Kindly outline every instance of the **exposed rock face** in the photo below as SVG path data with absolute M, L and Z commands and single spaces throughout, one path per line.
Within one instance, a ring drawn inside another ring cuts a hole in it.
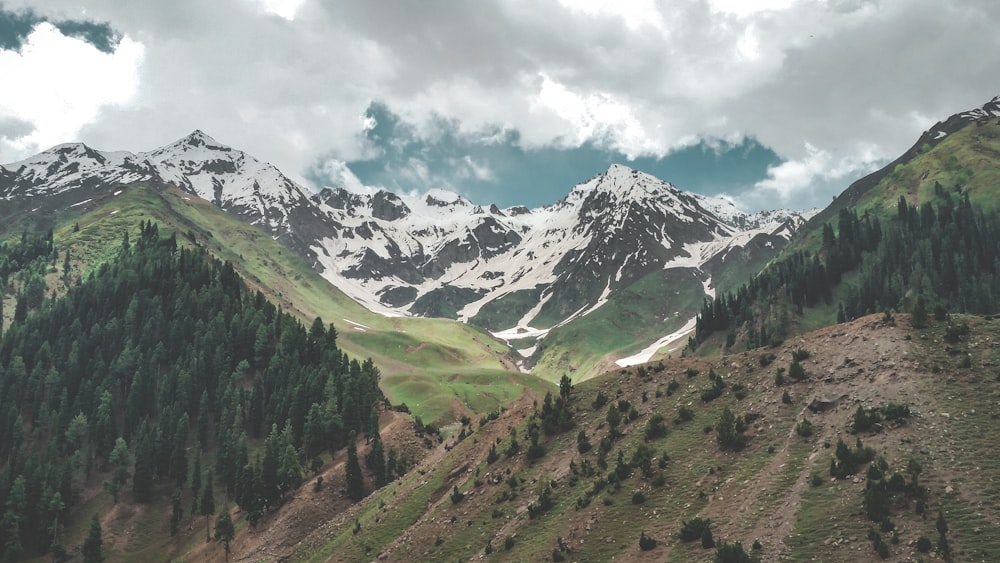
M 0 168 L 0 196 L 9 201 L 46 201 L 50 205 L 67 207 L 130 184 L 174 185 L 256 225 L 308 260 L 330 281 L 372 309 L 406 314 L 451 316 L 469 321 L 485 304 L 516 294 L 516 310 L 528 312 L 521 325 L 550 326 L 596 309 L 611 295 L 651 272 L 673 267 L 701 268 L 717 253 L 734 253 L 732 241 L 744 237 L 738 246 L 745 252 L 754 251 L 747 234 L 757 228 L 772 247 L 779 246 L 802 220 L 798 214 L 782 211 L 753 215 L 740 211 L 731 201 L 688 194 L 665 182 L 618 164 L 576 187 L 561 201 L 542 208 L 479 206 L 454 193 L 436 189 L 420 196 L 401 196 L 384 190 L 357 194 L 343 188 L 326 188 L 316 194 L 296 184 L 274 167 L 197 131 L 176 142 L 147 153 L 101 152 L 81 144 L 60 145 L 24 161 Z

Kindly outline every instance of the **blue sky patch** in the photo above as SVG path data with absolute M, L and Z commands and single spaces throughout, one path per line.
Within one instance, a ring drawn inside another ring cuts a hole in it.
M 590 142 L 574 148 L 549 147 L 533 149 L 522 148 L 518 131 L 497 129 L 472 135 L 460 132 L 456 122 L 440 119 L 430 125 L 431 134 L 420 134 L 417 127 L 403 119 L 384 104 L 374 103 L 365 112 L 371 126 L 364 133 L 369 158 L 348 162 L 347 166 L 367 186 L 381 186 L 396 192 L 423 191 L 428 188 L 443 188 L 459 192 L 477 203 L 496 203 L 501 206 L 524 205 L 531 207 L 553 203 L 566 195 L 572 187 L 618 163 L 640 170 L 672 183 L 682 189 L 709 195 L 723 193 L 736 194 L 748 190 L 758 181 L 766 177 L 767 169 L 782 162 L 776 153 L 753 138 L 744 138 L 738 143 L 722 141 L 704 142 L 675 151 L 663 157 L 645 156 L 629 160 L 625 155 Z M 323 185 L 323 178 L 314 178 Z

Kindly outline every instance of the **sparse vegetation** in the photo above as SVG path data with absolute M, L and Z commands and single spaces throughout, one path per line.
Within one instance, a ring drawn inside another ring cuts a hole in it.
M 639 548 L 643 551 L 649 551 L 655 549 L 657 545 L 657 541 L 654 539 L 646 535 L 644 531 L 640 533 L 639 542 Z

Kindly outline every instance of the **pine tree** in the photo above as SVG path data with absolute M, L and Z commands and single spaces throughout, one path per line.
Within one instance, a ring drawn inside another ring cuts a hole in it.
M 563 400 L 569 402 L 572 390 L 572 383 L 569 377 L 564 373 L 560 380 L 560 395 Z
M 206 524 L 206 544 L 211 540 L 209 535 L 210 517 L 215 514 L 216 510 L 214 498 L 213 479 L 212 470 L 209 469 L 204 480 L 204 487 L 202 491 L 200 503 L 200 514 L 205 516 Z
M 117 504 L 119 494 L 129 477 L 128 469 L 131 464 L 128 448 L 123 438 L 120 437 L 115 440 L 115 445 L 109 456 L 109 462 L 112 468 L 112 472 L 111 479 L 104 483 L 105 488 L 112 494 L 114 504 Z
M 19 560 L 23 550 L 23 546 L 21 542 L 21 523 L 25 520 L 26 510 L 26 479 L 20 475 L 14 481 L 8 495 L 0 528 L 0 534 L 5 537 L 4 554 L 4 560 L 13 561 Z
M 745 437 L 736 430 L 736 417 L 727 405 L 724 409 L 716 426 L 716 438 L 719 446 L 721 450 L 739 451 L 745 444 Z
M 361 500 L 364 496 L 364 491 L 363 476 L 356 447 L 356 435 L 353 431 L 348 440 L 346 471 L 346 485 L 348 496 L 351 500 L 356 501 Z
M 152 491 L 155 474 L 155 444 L 146 419 L 143 419 L 139 427 L 135 450 L 135 460 L 133 480 L 133 494 L 137 502 L 146 503 L 152 501 Z
M 193 461 L 193 467 L 191 471 L 190 483 L 192 503 L 190 513 L 193 518 L 198 512 L 201 500 L 202 488 L 202 484 L 201 480 L 202 476 L 202 472 L 200 460 L 200 456 L 196 454 Z
M 216 541 L 222 541 L 224 544 L 226 562 L 230 554 L 230 543 L 235 534 L 234 525 L 231 518 L 228 507 L 222 510 L 222 512 L 217 520 L 215 528 L 214 537 Z
M 91 523 L 88 534 L 81 549 L 84 563 L 101 563 L 104 559 L 102 551 L 102 531 L 100 523 L 96 514 L 93 514 Z
M 172 537 L 179 531 L 180 522 L 183 520 L 183 508 L 180 490 L 176 490 L 173 495 L 171 501 L 172 511 L 170 521 L 170 531 Z
M 921 295 L 917 297 L 911 313 L 911 323 L 913 327 L 918 329 L 927 327 L 927 311 L 924 297 Z
M 174 434 L 172 453 L 170 459 L 170 474 L 175 483 L 178 487 L 183 486 L 187 480 L 188 468 L 187 443 L 189 428 L 189 418 L 185 411 L 177 421 Z
M 387 472 L 383 446 L 380 435 L 376 432 L 373 436 L 372 446 L 365 458 L 365 465 L 373 475 L 376 487 L 379 487 L 385 484 L 387 480 Z

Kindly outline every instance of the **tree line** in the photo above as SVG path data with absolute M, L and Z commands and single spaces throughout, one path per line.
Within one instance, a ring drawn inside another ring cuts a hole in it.
M 317 318 L 308 328 L 256 292 L 249 292 L 231 264 L 211 257 L 203 248 L 179 247 L 175 236 L 161 238 L 156 224 L 143 222 L 133 243 L 126 232 L 114 259 L 98 267 L 59 298 L 45 298 L 27 305 L 0 339 L 0 554 L 7 560 L 64 549 L 61 534 L 83 488 L 100 475 L 116 503 L 131 483 L 132 501 L 144 503 L 163 498 L 175 499 L 171 523 L 183 513 L 183 497 L 192 499 L 191 514 L 212 508 L 203 498 L 215 481 L 252 521 L 281 504 L 287 494 L 300 485 L 305 467 L 322 465 L 321 453 L 341 449 L 358 433 L 378 442 L 378 413 L 385 400 L 378 386 L 379 372 L 370 360 L 360 362 L 339 351 L 336 329 Z M 37 239 L 24 236 L 20 245 L 0 248 L 5 275 L 13 275 L 40 257 L 54 256 L 51 233 Z
M 800 250 L 773 264 L 735 291 L 704 301 L 689 347 L 694 349 L 716 332 L 727 332 L 727 346 L 732 346 L 741 332 L 748 348 L 770 345 L 786 338 L 789 315 L 802 315 L 807 308 L 833 304 L 835 292 L 838 298 L 837 323 L 885 310 L 910 310 L 919 301 L 939 310 L 985 314 L 994 313 L 1000 301 L 1000 284 L 996 283 L 1000 262 L 1000 214 L 973 206 L 967 194 L 958 196 L 937 186 L 935 201 L 927 201 L 918 206 L 911 205 L 901 195 L 894 214 L 884 224 L 876 214 L 867 212 L 860 216 L 852 209 L 841 209 L 835 230 L 829 222 L 822 226 L 822 242 L 818 251 Z M 848 273 L 851 281 L 843 282 Z

